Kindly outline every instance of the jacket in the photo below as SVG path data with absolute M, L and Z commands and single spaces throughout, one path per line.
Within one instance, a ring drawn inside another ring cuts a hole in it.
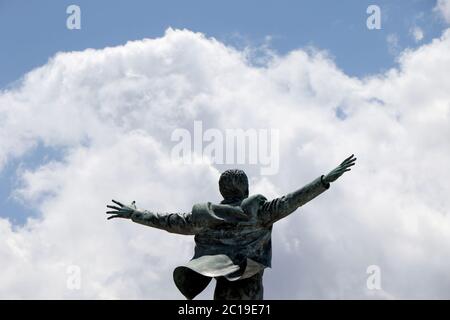
M 274 223 L 294 212 L 297 208 L 305 204 L 322 193 L 330 187 L 329 183 L 324 183 L 321 176 L 298 190 L 281 197 L 269 201 L 262 195 L 258 194 L 226 205 L 216 205 L 210 202 L 193 205 L 191 213 L 156 213 L 148 211 L 137 211 L 131 216 L 134 222 L 161 229 L 173 233 L 188 235 L 194 235 L 195 249 L 193 258 L 186 264 L 175 268 L 173 275 L 174 281 L 177 287 L 186 298 L 192 299 L 206 288 L 213 277 L 226 277 L 230 282 L 250 277 L 266 268 L 271 266 L 272 249 L 271 244 L 271 237 L 272 227 Z

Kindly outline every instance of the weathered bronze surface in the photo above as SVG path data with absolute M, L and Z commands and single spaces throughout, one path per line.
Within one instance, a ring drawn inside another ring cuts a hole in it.
M 219 205 L 208 202 L 194 205 L 190 213 L 160 213 L 138 209 L 134 202 L 128 206 L 114 200 L 115 205 L 106 205 L 113 211 L 107 211 L 108 219 L 117 218 L 130 219 L 137 223 L 183 235 L 194 235 L 196 245 L 193 259 L 186 264 L 175 269 L 173 275 L 176 286 L 187 299 L 192 299 L 205 289 L 213 277 L 217 280 L 213 299 L 238 300 L 248 299 L 255 300 L 263 299 L 263 273 L 265 268 L 271 266 L 271 237 L 272 227 L 275 222 L 287 216 L 328 189 L 331 182 L 335 181 L 355 164 L 356 158 L 352 155 L 329 173 L 321 176 L 298 190 L 281 197 L 269 201 L 260 194 L 249 196 L 247 175 L 241 170 L 234 169 L 223 172 L 219 180 L 219 189 L 224 199 Z

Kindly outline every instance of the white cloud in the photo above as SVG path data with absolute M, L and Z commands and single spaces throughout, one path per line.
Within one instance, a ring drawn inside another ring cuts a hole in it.
M 422 41 L 424 37 L 424 33 L 422 29 L 421 28 L 416 26 L 410 30 L 412 36 L 416 42 L 418 42 Z
M 399 40 L 397 35 L 395 34 L 389 34 L 386 38 L 389 53 L 393 55 L 398 55 L 401 49 L 399 44 Z
M 447 23 L 450 23 L 450 0 L 437 0 L 436 6 L 435 6 L 434 10 L 440 14 L 444 19 Z
M 0 298 L 182 298 L 172 282 L 171 269 L 191 258 L 194 239 L 147 228 L 127 221 L 105 221 L 105 204 L 112 198 L 125 201 L 136 200 L 139 207 L 164 211 L 188 211 L 195 202 L 219 200 L 217 184 L 220 168 L 205 164 L 189 165 L 170 163 L 170 133 L 177 127 L 191 128 L 194 120 L 201 119 L 205 126 L 219 128 L 280 128 L 280 174 L 262 178 L 254 167 L 245 167 L 251 177 L 253 190 L 272 197 L 291 191 L 330 169 L 353 151 L 359 158 L 356 168 L 332 186 L 330 190 L 274 227 L 273 236 L 274 249 L 273 266 L 265 275 L 265 298 L 449 298 L 450 226 L 449 173 L 446 169 L 450 160 L 450 91 L 446 72 L 450 66 L 450 30 L 429 44 L 401 53 L 399 68 L 364 79 L 348 77 L 322 52 L 293 51 L 285 56 L 272 55 L 265 67 L 253 67 L 244 53 L 197 33 L 169 29 L 163 38 L 130 42 L 118 47 L 58 54 L 45 65 L 28 73 L 17 88 L 0 93 L 0 158 L 2 164 L 19 159 L 39 142 L 66 150 L 61 161 L 46 162 L 36 169 L 26 169 L 19 172 L 21 184 L 14 194 L 40 211 L 41 215 L 19 228 L 0 218 L 0 259 L 2 266 L 0 277 Z M 366 289 L 366 267 L 374 264 L 381 267 L 383 292 L 371 292 Z M 73 264 L 82 267 L 82 288 L 77 291 L 68 290 L 66 268 Z M 338 108 L 345 118 L 335 116 Z

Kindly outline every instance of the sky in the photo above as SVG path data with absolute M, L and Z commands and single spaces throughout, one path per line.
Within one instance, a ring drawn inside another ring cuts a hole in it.
M 387 37 L 394 34 L 398 39 L 398 50 L 419 45 L 412 35 L 411 30 L 418 26 L 424 33 L 422 43 L 439 36 L 446 23 L 434 10 L 435 0 L 421 0 L 377 1 L 376 5 L 382 9 L 382 30 L 368 30 L 366 26 L 367 8 L 374 1 L 358 0 L 345 0 L 338 3 L 323 0 L 313 1 L 235 1 L 208 1 L 204 0 L 188 1 L 123 1 L 112 4 L 108 1 L 43 1 L 33 0 L 1 1 L 0 3 L 0 35 L 2 40 L 0 86 L 4 87 L 20 78 L 26 72 L 45 63 L 57 52 L 121 45 L 128 41 L 162 36 L 167 27 L 198 31 L 234 46 L 261 45 L 269 38 L 272 49 L 282 54 L 294 49 L 310 46 L 315 46 L 332 54 L 338 66 L 350 75 L 361 76 L 389 69 L 395 64 L 395 58 L 388 49 Z M 68 30 L 65 26 L 67 16 L 66 9 L 71 4 L 79 5 L 82 12 L 82 30 Z
M 173 131 L 182 128 L 194 135 L 195 120 L 222 133 L 228 129 L 279 130 L 279 168 L 274 175 L 261 174 L 260 165 L 240 164 L 250 177 L 251 193 L 261 193 L 270 198 L 281 196 L 326 173 L 352 152 L 358 156 L 358 166 L 335 183 L 327 192 L 273 227 L 273 268 L 265 273 L 266 299 L 339 298 L 395 299 L 400 298 L 450 298 L 450 232 L 449 173 L 445 169 L 450 159 L 450 89 L 447 79 L 450 66 L 450 1 L 304 1 L 221 1 L 141 1 L 114 3 L 103 1 L 0 1 L 0 260 L 4 270 L 0 276 L 0 298 L 182 299 L 172 282 L 172 268 L 191 259 L 194 239 L 153 230 L 125 221 L 105 221 L 104 207 L 113 197 L 128 203 L 135 199 L 139 207 L 170 212 L 189 211 L 194 203 L 220 200 L 216 182 L 224 166 L 213 162 L 181 163 L 173 160 Z M 68 30 L 66 7 L 74 3 L 81 8 L 81 30 Z M 368 5 L 377 4 L 381 11 L 381 29 L 369 30 L 366 24 Z M 366 268 L 375 265 L 380 269 L 382 288 L 368 290 Z M 69 285 L 73 269 L 81 273 L 81 285 L 75 289 Z M 199 297 L 211 298 L 211 286 Z

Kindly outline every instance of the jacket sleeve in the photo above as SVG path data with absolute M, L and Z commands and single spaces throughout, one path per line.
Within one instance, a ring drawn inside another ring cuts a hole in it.
M 148 226 L 164 230 L 173 233 L 185 235 L 194 235 L 200 232 L 206 228 L 211 228 L 224 223 L 228 223 L 245 219 L 243 211 L 240 207 L 234 207 L 226 205 L 217 205 L 210 202 L 193 205 L 191 213 L 155 213 L 147 210 L 143 211 L 138 210 L 134 212 L 131 218 L 134 222 Z
M 153 212 L 146 210 L 142 211 L 138 210 L 140 211 L 135 211 L 131 217 L 132 221 L 140 224 L 164 230 L 168 232 L 173 233 L 185 235 L 193 235 L 198 232 L 195 226 L 192 221 L 192 213 L 159 213 Z
M 303 187 L 293 192 L 279 198 L 268 201 L 263 197 L 260 201 L 260 206 L 258 215 L 263 225 L 270 225 L 294 212 L 299 207 L 305 204 L 325 191 L 330 187 L 330 183 L 324 183 L 321 176 Z

